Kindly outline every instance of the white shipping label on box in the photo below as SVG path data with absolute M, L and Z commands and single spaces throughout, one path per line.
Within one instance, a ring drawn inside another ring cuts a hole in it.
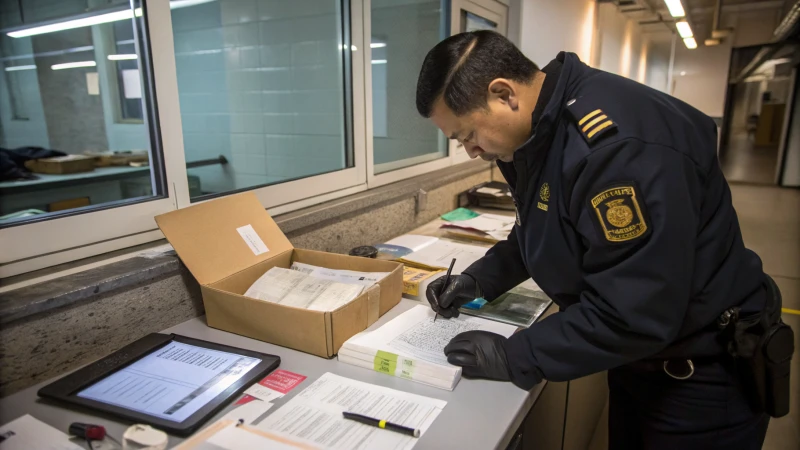
M 245 242 L 255 255 L 260 255 L 269 251 L 268 247 L 265 244 L 258 235 L 252 226 L 249 224 L 244 226 L 237 228 L 237 231 L 241 236 Z

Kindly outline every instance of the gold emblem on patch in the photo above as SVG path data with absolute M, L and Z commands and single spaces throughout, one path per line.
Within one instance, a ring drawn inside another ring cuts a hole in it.
M 550 191 L 549 184 L 546 182 L 541 186 L 540 191 L 540 197 L 542 201 L 547 202 L 549 201 L 550 195 Z
M 624 199 L 619 199 L 610 201 L 607 203 L 608 209 L 606 212 L 606 218 L 610 224 L 616 227 L 626 227 L 633 221 L 633 213 L 629 207 L 623 204 Z
M 634 239 L 644 234 L 648 229 L 639 205 L 634 186 L 622 186 L 605 190 L 592 198 L 591 204 L 595 211 L 606 238 L 609 242 L 621 242 Z

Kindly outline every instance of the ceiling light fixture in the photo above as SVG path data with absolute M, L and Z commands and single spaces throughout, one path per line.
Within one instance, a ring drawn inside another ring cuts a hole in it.
M 679 34 L 683 39 L 693 37 L 693 33 L 690 26 L 688 22 L 684 21 L 680 21 L 675 24 Z
M 80 61 L 76 62 L 57 64 L 53 65 L 51 67 L 52 70 L 60 70 L 73 68 L 90 67 L 94 67 L 97 65 L 95 61 Z
M 112 55 L 108 55 L 108 59 L 113 61 L 124 60 L 134 60 L 138 59 L 138 55 L 136 54 L 110 54 Z
M 685 11 L 681 2 L 681 0 L 664 0 L 670 13 L 672 17 L 680 18 L 681 17 L 685 17 Z
M 687 38 L 683 39 L 684 43 L 688 49 L 695 49 L 697 48 L 697 44 L 696 40 L 692 37 Z

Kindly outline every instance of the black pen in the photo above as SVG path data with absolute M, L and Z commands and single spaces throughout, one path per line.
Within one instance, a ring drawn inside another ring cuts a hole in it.
M 439 293 L 440 298 L 449 282 L 449 281 L 454 265 L 456 261 L 456 258 L 453 258 L 446 274 L 444 283 Z M 436 310 L 435 315 L 433 322 L 435 322 L 437 317 L 438 317 L 438 310 L 437 312 Z
M 420 430 L 392 423 L 385 420 L 381 420 L 359 414 L 348 412 L 346 411 L 342 413 L 344 418 L 356 421 L 360 423 L 405 434 L 417 438 L 420 436 Z

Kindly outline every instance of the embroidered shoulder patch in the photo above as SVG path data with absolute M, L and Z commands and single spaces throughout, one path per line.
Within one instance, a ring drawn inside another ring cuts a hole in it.
M 622 242 L 635 239 L 645 234 L 648 228 L 645 218 L 640 207 L 635 186 L 631 185 L 622 185 L 606 189 L 594 196 L 590 202 L 600 226 L 608 242 Z

